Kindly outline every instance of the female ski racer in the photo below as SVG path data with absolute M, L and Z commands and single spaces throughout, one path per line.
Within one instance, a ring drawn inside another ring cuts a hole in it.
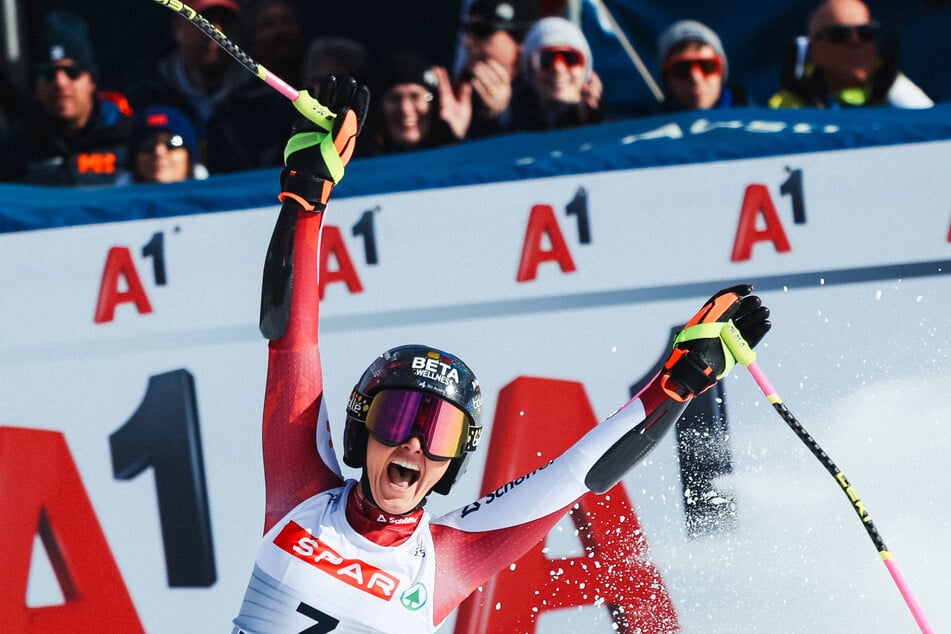
M 234 622 L 233 633 L 366 632 L 432 633 L 473 590 L 539 542 L 579 498 L 590 491 L 605 493 L 648 452 L 680 416 L 690 399 L 723 378 L 736 361 L 724 339 L 734 337 L 733 345 L 756 345 L 769 330 L 768 310 L 746 285 L 723 290 L 709 300 L 675 339 L 673 350 L 660 373 L 637 395 L 550 464 L 491 502 L 486 498 L 434 519 L 422 508 L 428 493 L 448 494 L 479 442 L 482 403 L 478 381 L 469 367 L 454 355 L 423 345 L 400 346 L 381 354 L 360 377 L 347 404 L 343 462 L 363 471 L 359 481 L 344 480 L 332 447 L 318 345 L 318 247 L 326 203 L 350 157 L 367 109 L 369 92 L 352 80 L 327 79 L 319 92 L 330 111 L 310 122 L 300 118 L 285 151 L 286 167 L 281 176 L 282 207 L 266 258 L 262 299 L 261 330 L 270 341 L 263 425 L 263 453 L 266 484 L 265 533 L 240 612 Z

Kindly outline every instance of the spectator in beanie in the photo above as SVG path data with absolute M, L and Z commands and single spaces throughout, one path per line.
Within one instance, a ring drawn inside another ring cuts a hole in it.
M 112 185 L 124 170 L 131 123 L 114 102 L 96 98 L 98 70 L 86 23 L 78 15 L 57 11 L 47 15 L 32 50 L 31 67 L 34 102 L 0 144 L 0 180 L 56 186 L 89 185 Z
M 364 156 L 402 152 L 440 147 L 457 141 L 448 124 L 441 118 L 438 85 L 434 69 L 419 56 L 411 53 L 397 53 L 381 65 L 371 91 L 374 96 L 366 128 L 360 138 L 366 144 L 362 150 Z
M 693 20 L 683 20 L 670 25 L 661 35 L 658 40 L 659 57 L 661 61 L 661 78 L 665 96 L 663 111 L 682 111 L 727 108 L 747 105 L 745 90 L 737 84 L 727 85 L 728 62 L 720 39 L 716 33 L 704 24 Z
M 140 183 L 170 183 L 193 179 L 205 179 L 208 173 L 198 160 L 198 146 L 194 128 L 189 119 L 178 109 L 167 106 L 151 106 L 135 115 L 130 156 L 131 170 L 131 180 Z
M 593 71 L 592 53 L 584 35 L 574 23 L 559 17 L 547 17 L 538 21 L 527 34 L 522 48 L 520 62 L 524 81 L 520 82 L 513 98 L 511 110 L 511 130 L 541 130 L 599 123 L 603 120 L 601 105 L 601 82 Z

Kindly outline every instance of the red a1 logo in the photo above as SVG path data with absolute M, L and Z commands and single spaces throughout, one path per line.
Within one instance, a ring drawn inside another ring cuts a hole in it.
M 57 632 L 119 632 L 135 634 L 144 631 L 63 436 L 58 432 L 0 426 L 0 562 L 0 620 L 4 631 L 22 634 Z M 39 534 L 64 597 L 64 604 L 32 608 L 25 604 L 34 539 Z
M 751 258 L 753 246 L 758 242 L 772 242 L 777 252 L 783 253 L 791 250 L 791 246 L 767 187 L 762 184 L 751 184 L 746 189 L 743 201 L 731 258 L 732 262 L 746 261 Z M 757 228 L 757 224 L 761 218 L 766 227 L 762 229 Z
M 576 266 L 566 239 L 557 220 L 554 209 L 551 205 L 538 204 L 531 207 L 516 278 L 519 283 L 531 282 L 537 278 L 539 265 L 549 262 L 557 264 L 563 274 L 576 272 Z M 566 216 L 574 216 L 576 221 L 578 245 L 588 245 L 592 243 L 591 221 L 588 208 L 588 194 L 586 188 L 580 187 L 576 192 L 572 200 L 565 205 Z M 546 242 L 550 248 L 545 248 Z
M 488 632 L 536 632 L 537 619 L 543 612 L 598 603 L 610 614 L 614 630 L 620 634 L 676 632 L 679 628 L 675 608 L 658 569 L 651 563 L 648 545 L 623 485 L 619 483 L 603 496 L 588 492 L 569 513 L 586 553 L 580 557 L 552 559 L 546 556 L 544 539 L 519 559 L 516 565 L 495 575 L 460 605 L 454 634 L 484 634 Z M 483 480 L 483 497 L 505 482 L 543 466 L 549 458 L 561 454 L 598 422 L 581 383 L 521 376 L 500 391 Z M 553 576 L 552 569 L 563 571 Z

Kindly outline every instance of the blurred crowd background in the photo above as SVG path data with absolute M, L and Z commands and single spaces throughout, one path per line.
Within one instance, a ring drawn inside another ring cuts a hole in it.
M 742 107 L 844 107 L 880 105 L 915 108 L 951 100 L 951 76 L 940 61 L 951 56 L 951 0 L 827 0 L 838 7 L 822 17 L 820 0 L 777 0 L 767 3 L 744 0 L 722 3 L 694 0 L 436 0 L 323 2 L 319 0 L 195 0 L 192 4 L 269 69 L 298 87 L 315 86 L 321 73 L 346 66 L 373 89 L 375 106 L 360 156 L 437 147 L 509 132 L 595 124 L 608 120 L 658 115 L 675 110 Z M 8 150 L 0 163 L 0 180 L 67 185 L 90 185 L 155 180 L 155 165 L 144 165 L 147 151 L 189 154 L 182 178 L 280 165 L 280 151 L 293 110 L 231 60 L 208 94 L 178 101 L 167 91 L 176 70 L 168 61 L 192 46 L 207 45 L 199 31 L 153 0 L 125 0 L 121 3 L 84 0 L 9 0 L 2 5 L 3 32 L 1 140 L 36 109 L 37 83 L 49 85 L 89 69 L 98 97 L 130 120 L 120 137 L 130 143 L 127 156 L 113 156 L 129 174 L 97 181 L 22 177 L 21 163 L 79 152 L 79 167 L 92 171 L 102 168 L 70 133 L 54 130 L 56 148 L 23 158 Z M 824 101 L 811 74 L 806 36 L 812 36 L 811 54 L 851 56 L 845 50 L 865 47 L 876 55 L 886 82 L 861 94 L 836 93 L 836 101 Z M 475 43 L 486 49 L 498 31 L 515 40 L 513 69 L 501 85 L 493 68 L 472 68 Z M 68 47 L 66 58 L 82 57 L 75 71 L 54 69 L 61 41 L 75 42 L 73 34 L 50 36 L 50 19 L 64 15 L 86 44 Z M 569 98 L 550 93 L 534 80 L 562 71 L 572 71 L 584 87 Z M 423 141 L 401 138 L 398 128 L 412 115 Z M 717 90 L 708 104 L 697 85 L 713 76 Z M 36 149 L 28 134 L 7 144 L 28 153 Z M 884 93 L 894 84 L 903 93 L 897 100 Z M 561 104 L 567 99 L 578 105 L 567 113 Z M 386 121 L 403 109 L 403 123 Z M 136 173 L 139 158 L 151 176 Z M 867 9 L 864 17 L 853 18 L 856 6 Z

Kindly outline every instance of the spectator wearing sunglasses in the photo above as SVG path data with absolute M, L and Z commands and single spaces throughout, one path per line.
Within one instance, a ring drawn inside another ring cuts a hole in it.
M 601 83 L 594 71 L 591 49 L 581 30 L 570 21 L 560 17 L 547 17 L 538 21 L 526 35 L 520 60 L 524 81 L 517 86 L 511 109 L 511 130 L 541 130 L 570 127 L 598 123 L 603 120 L 601 105 Z
M 509 109 L 515 84 L 520 81 L 520 55 L 524 38 L 528 30 L 540 16 L 540 0 L 476 0 L 469 5 L 462 24 L 461 69 L 454 84 L 450 87 L 446 74 L 439 70 L 437 75 L 440 82 L 444 117 L 450 124 L 457 137 L 481 138 L 502 132 L 509 127 Z
M 207 177 L 207 171 L 198 159 L 198 144 L 194 128 L 190 120 L 179 110 L 173 107 L 160 105 L 149 107 L 136 113 L 134 120 L 130 154 L 130 166 L 131 178 L 120 182 L 124 184 L 129 180 L 139 183 L 171 183 L 194 179 L 203 179 Z
M 897 47 L 889 46 L 880 47 L 880 25 L 871 18 L 868 7 L 860 0 L 827 0 L 812 13 L 808 25 L 809 31 L 808 46 L 798 48 L 802 53 L 790 57 L 783 74 L 783 89 L 770 99 L 769 106 L 776 108 L 815 107 L 820 108 L 839 108 L 877 106 L 888 106 L 902 108 L 927 108 L 933 105 L 932 100 L 916 85 L 897 69 Z
M 727 85 L 728 61 L 719 36 L 706 25 L 694 20 L 683 20 L 671 24 L 658 38 L 659 57 L 661 61 L 661 78 L 665 96 L 662 108 L 665 112 L 716 109 L 725 109 L 747 105 L 745 90 L 739 84 Z
M 97 97 L 98 70 L 86 23 L 78 15 L 57 11 L 48 14 L 33 46 L 31 64 L 33 101 L 0 145 L 0 180 L 55 186 L 83 186 L 112 185 L 124 173 L 131 123 L 114 101 Z

